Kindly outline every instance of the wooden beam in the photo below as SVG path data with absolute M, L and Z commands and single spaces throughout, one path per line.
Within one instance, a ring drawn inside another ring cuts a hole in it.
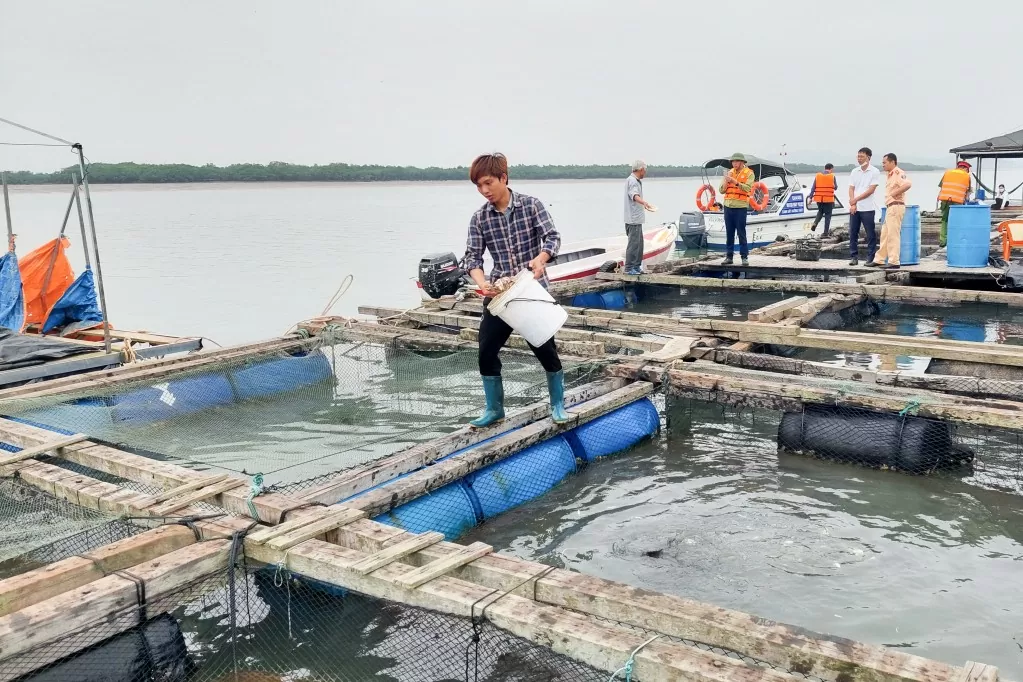
M 113 614 L 128 612 L 137 604 L 138 588 L 133 580 L 119 575 L 110 575 L 10 614 L 0 617 L 0 660 L 8 660 L 43 644 L 64 639 L 61 646 L 36 649 L 32 654 L 32 666 L 40 667 L 93 645 L 115 634 L 129 629 L 138 623 L 137 617 L 111 618 Z M 161 598 L 201 578 L 227 572 L 230 541 L 223 540 L 193 544 L 133 567 L 130 574 L 144 583 L 149 617 L 157 615 Z M 0 681 L 11 680 L 25 671 L 0 673 Z M 174 606 L 170 603 L 162 605 L 165 609 Z M 97 623 L 103 623 L 103 627 L 90 627 Z M 67 637 L 76 632 L 74 639 Z
M 410 320 L 416 323 L 434 326 L 443 326 L 478 330 L 482 319 L 476 316 L 431 311 L 423 309 L 404 311 L 399 309 L 370 306 L 359 306 L 359 314 L 374 315 L 380 318 L 396 320 L 400 318 Z M 555 338 L 561 341 L 585 341 L 603 344 L 608 347 L 634 349 L 647 351 L 660 349 L 664 345 L 663 341 L 639 338 L 616 334 L 585 331 L 566 326 L 557 331 Z M 478 335 L 463 335 L 462 338 L 478 339 Z M 568 323 L 579 322 L 570 318 Z
M 637 679 L 652 681 L 686 680 L 690 682 L 793 682 L 792 677 L 773 670 L 751 667 L 742 662 L 669 641 L 659 640 L 642 647 L 648 635 L 556 607 L 544 605 L 516 595 L 503 595 L 493 590 L 447 576 L 438 577 L 415 589 L 406 588 L 398 581 L 416 569 L 399 562 L 391 563 L 367 575 L 352 571 L 350 567 L 367 557 L 364 553 L 311 539 L 287 552 L 286 562 L 288 569 L 305 576 L 375 597 L 463 617 L 479 616 L 516 635 L 549 647 L 556 652 L 608 672 L 619 669 L 636 649 L 634 673 Z M 254 545 L 246 552 L 255 560 L 273 564 L 285 561 L 284 553 L 272 550 L 265 545 Z
M 153 559 L 194 543 L 195 539 L 193 532 L 181 525 L 165 525 L 109 544 L 92 551 L 47 565 L 0 581 L 0 616 L 6 615 L 79 587 L 112 573 Z
M 245 480 L 224 477 L 226 478 L 220 482 L 204 486 L 194 491 L 175 498 L 157 506 L 150 508 L 151 513 L 156 516 L 168 515 L 190 506 L 195 503 L 212 498 L 232 490 L 249 485 Z
M 532 600 L 560 607 L 680 638 L 690 639 L 748 655 L 780 667 L 834 682 L 955 682 L 960 668 L 892 649 L 834 637 L 680 597 L 668 595 L 562 569 L 551 570 L 546 565 L 495 552 L 449 573 L 448 577 Z M 411 535 L 399 529 L 362 520 L 343 529 L 337 539 L 344 547 L 372 553 L 406 540 Z M 461 545 L 441 541 L 401 560 L 418 567 L 459 552 Z
M 25 448 L 14 454 L 6 457 L 0 458 L 0 466 L 4 466 L 49 453 L 58 454 L 59 450 L 65 447 L 82 442 L 89 437 L 85 434 L 75 434 L 73 435 L 45 442 L 41 444 Z
M 224 481 L 228 478 L 228 474 L 218 474 L 196 479 L 185 483 L 155 495 L 151 496 L 151 500 L 154 505 L 171 499 L 180 495 Z
M 490 545 L 480 542 L 476 542 L 471 545 L 460 548 L 460 550 L 449 555 L 424 565 L 399 577 L 396 582 L 399 586 L 409 589 L 413 589 L 421 586 L 446 574 L 452 570 L 463 566 L 491 553 L 493 549 Z
M 314 339 L 302 339 L 291 337 L 220 349 L 209 350 L 187 355 L 148 360 L 142 363 L 126 365 L 48 380 L 44 382 L 0 389 L 0 400 L 15 397 L 36 397 L 73 392 L 82 392 L 106 390 L 116 385 L 141 380 L 153 381 L 167 375 L 204 367 L 214 363 L 233 361 L 243 358 L 257 358 L 310 348 L 319 342 Z
M 520 410 L 509 413 L 503 421 L 483 429 L 476 429 L 466 426 L 442 437 L 418 444 L 372 463 L 343 472 L 311 489 L 299 494 L 302 499 L 310 503 L 332 504 L 406 473 L 420 469 L 445 456 L 503 433 L 547 417 L 550 411 L 549 401 L 543 400 Z M 565 405 L 569 407 L 580 404 L 621 388 L 627 384 L 626 380 L 609 378 L 586 384 L 577 388 L 566 390 Z
M 795 296 L 773 303 L 750 312 L 747 317 L 751 322 L 776 322 L 784 318 L 784 313 L 790 309 L 807 302 L 808 298 L 804 296 Z
M 352 565 L 350 570 L 364 575 L 372 572 L 380 568 L 444 540 L 444 534 L 430 530 L 430 532 L 412 536 L 404 540 L 377 551 Z
M 968 661 L 954 682 L 999 682 L 999 672 L 996 667 L 971 661 Z
M 956 422 L 1016 430 L 1023 426 L 1023 403 L 986 399 L 982 400 L 931 392 L 891 388 L 881 391 L 865 389 L 861 392 L 847 382 L 792 376 L 783 377 L 767 372 L 744 370 L 738 375 L 723 374 L 705 366 L 699 367 L 702 371 L 668 370 L 654 365 L 643 367 L 619 365 L 607 368 L 610 374 L 627 378 L 636 377 L 648 380 L 667 378 L 669 391 L 674 394 L 701 400 L 787 411 L 798 411 L 807 403 L 860 407 L 877 411 L 899 413 L 911 405 L 915 415 Z
M 601 357 L 607 354 L 605 344 L 591 341 L 578 341 L 560 340 L 555 337 L 555 344 L 559 354 L 568 354 L 583 357 Z M 527 340 L 517 334 L 511 334 L 505 347 L 523 350 L 530 350 Z M 468 328 L 460 330 L 459 337 L 475 344 L 478 340 L 479 332 L 475 329 Z
M 109 474 L 161 489 L 173 488 L 205 478 L 210 475 L 168 462 L 160 461 L 89 441 L 84 441 L 60 450 L 60 458 Z M 278 493 L 262 493 L 252 500 L 261 521 L 273 524 L 279 523 L 286 512 L 304 506 L 307 502 Z M 38 427 L 6 419 L 0 419 L 0 440 L 23 447 L 29 447 L 45 442 L 52 437 L 52 432 Z M 232 478 L 234 485 L 226 491 L 219 488 L 217 494 L 209 501 L 234 514 L 245 516 L 250 514 L 248 490 L 240 490 L 249 484 L 242 478 Z M 224 488 L 229 485 L 225 479 Z
M 572 420 L 564 424 L 556 424 L 548 419 L 532 423 L 460 454 L 449 457 L 426 468 L 413 472 L 402 478 L 379 486 L 353 499 L 346 501 L 346 505 L 365 510 L 370 517 L 382 514 L 479 469 L 508 457 L 549 438 L 646 396 L 654 391 L 653 383 L 637 382 L 568 410 Z
M 934 301 L 1000 303 L 1016 307 L 1023 307 L 1023 294 L 1007 292 L 993 292 L 893 285 L 848 284 L 831 282 L 813 282 L 798 280 L 738 279 L 723 279 L 674 275 L 651 274 L 629 278 L 644 284 L 660 284 L 683 288 L 752 290 L 800 293 L 826 293 L 863 294 L 879 300 L 934 302 Z M 598 279 L 625 279 L 622 275 L 598 273 Z
M 272 549 L 287 550 L 307 540 L 322 536 L 329 532 L 366 516 L 366 514 L 358 509 L 342 507 L 332 507 L 330 513 L 318 519 L 291 531 L 284 535 L 270 539 L 267 543 Z

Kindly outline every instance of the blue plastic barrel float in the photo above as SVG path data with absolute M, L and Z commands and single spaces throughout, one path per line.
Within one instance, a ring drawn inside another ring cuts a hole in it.
M 379 516 L 374 520 L 418 533 L 431 530 L 443 533 L 448 540 L 454 540 L 477 523 L 496 516 L 544 494 L 576 470 L 576 459 L 588 462 L 626 449 L 657 432 L 660 423 L 657 409 L 649 399 L 642 399 L 620 408 L 583 425 L 533 446 Z M 444 457 L 440 461 L 479 447 L 493 439 L 516 431 L 512 430 Z
M 112 410 L 113 421 L 123 423 L 141 423 L 165 420 L 234 402 L 234 392 L 230 381 L 225 374 L 210 374 L 189 378 L 169 381 L 126 393 L 111 396 L 108 401 Z
M 632 446 L 657 432 L 660 424 L 660 419 L 656 408 L 649 399 L 645 398 L 624 406 L 602 417 L 572 429 L 565 436 L 577 457 L 587 462 L 619 452 Z
M 482 519 L 490 519 L 523 503 L 538 497 L 552 488 L 576 469 L 576 456 L 568 442 L 561 436 L 556 436 L 466 476 L 465 482 L 477 498 Z
M 575 295 L 570 304 L 575 307 L 614 310 L 622 309 L 636 302 L 636 296 L 633 289 L 620 289 L 601 292 L 591 292 Z
M 232 371 L 230 375 L 238 400 L 245 400 L 265 397 L 281 393 L 293 391 L 333 379 L 333 369 L 326 355 L 318 350 L 307 354 L 293 356 L 256 363 Z
M 914 265 L 920 262 L 921 227 L 920 216 L 920 209 L 918 205 L 908 205 L 901 226 L 900 261 L 901 265 Z M 881 222 L 883 223 L 886 217 L 887 207 L 881 207 Z
M 949 215 L 947 237 L 947 262 L 950 267 L 965 268 L 985 267 L 988 263 L 990 244 L 991 223 L 990 206 L 983 204 L 975 205 L 951 205 Z

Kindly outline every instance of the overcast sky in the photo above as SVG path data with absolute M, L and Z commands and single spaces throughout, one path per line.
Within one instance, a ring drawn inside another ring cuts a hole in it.
M 1023 23 L 1023 3 L 995 0 L 943 9 L 944 0 L 875 0 L 773 3 L 618 0 L 458 0 L 178 1 L 98 0 L 74 3 L 45 0 L 2 0 L 0 15 L 0 115 L 83 143 L 92 161 L 217 163 L 287 161 L 299 163 L 347 162 L 444 166 L 466 164 L 480 151 L 503 150 L 514 163 L 625 163 L 638 156 L 653 164 L 691 164 L 737 151 L 775 157 L 785 143 L 791 160 L 849 162 L 862 144 L 908 161 L 945 162 L 949 147 L 1023 128 L 1023 78 L 1018 30 Z M 0 168 L 51 170 L 71 162 L 65 150 L 0 147 Z M 32 141 L 27 134 L 0 125 L 0 141 Z

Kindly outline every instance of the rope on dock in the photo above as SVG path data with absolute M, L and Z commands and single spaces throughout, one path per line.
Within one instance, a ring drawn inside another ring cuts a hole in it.
M 634 664 L 634 658 L 637 653 L 652 642 L 662 636 L 661 634 L 656 634 L 644 642 L 631 653 L 624 666 L 616 671 L 609 677 L 608 682 L 612 682 L 618 677 L 619 673 L 624 673 L 626 682 L 632 682 L 632 675 Z

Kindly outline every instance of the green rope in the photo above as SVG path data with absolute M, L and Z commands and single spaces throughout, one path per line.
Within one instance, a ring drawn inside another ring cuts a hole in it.
M 263 473 L 256 473 L 252 478 L 250 485 L 250 491 L 247 499 L 247 503 L 251 517 L 255 520 L 259 521 L 259 516 L 253 501 L 255 497 L 263 492 Z
M 624 666 L 613 673 L 607 682 L 612 682 L 618 677 L 619 673 L 624 673 L 626 682 L 632 682 L 632 675 L 635 662 L 634 658 L 639 651 L 655 640 L 662 636 L 661 634 L 656 634 L 637 647 L 630 655 Z
M 918 409 L 922 404 L 921 400 L 915 398 L 911 398 L 903 409 L 899 412 L 899 416 L 905 416 L 908 414 L 915 414 Z

